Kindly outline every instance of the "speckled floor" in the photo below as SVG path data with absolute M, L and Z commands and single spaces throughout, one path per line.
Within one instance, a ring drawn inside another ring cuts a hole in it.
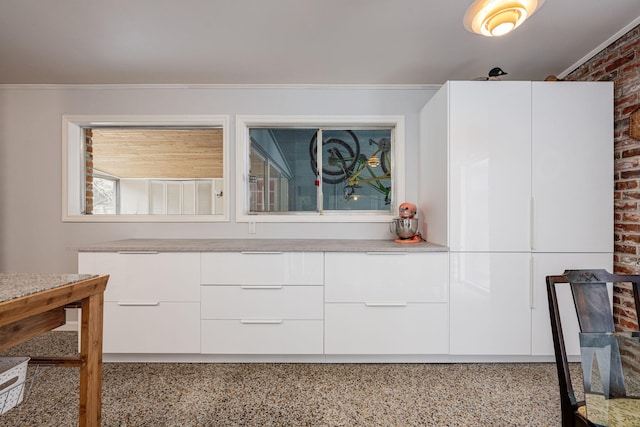
M 407 426 L 559 426 L 559 404 L 555 364 L 526 364 L 171 364 L 105 363 L 103 370 L 103 426 Z M 37 378 L 26 401 L 0 417 L 0 426 L 77 426 L 78 398 L 78 370 L 73 368 L 54 368 Z M 71 354 L 76 350 L 75 333 L 55 332 L 0 354 L 15 355 Z M 41 348 L 57 348 L 56 354 L 48 350 L 43 353 Z

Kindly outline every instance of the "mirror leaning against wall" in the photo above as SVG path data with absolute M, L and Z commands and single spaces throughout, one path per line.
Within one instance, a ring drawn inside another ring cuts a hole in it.
M 108 117 L 64 116 L 63 121 L 63 142 L 66 180 L 63 220 L 87 222 L 179 222 L 228 221 L 227 136 L 227 118 L 218 116 L 155 117 Z

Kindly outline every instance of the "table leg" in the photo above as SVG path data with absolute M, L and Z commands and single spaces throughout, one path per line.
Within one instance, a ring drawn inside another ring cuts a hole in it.
M 80 427 L 97 427 L 101 425 L 102 358 L 103 310 L 103 293 L 98 293 L 82 300 L 81 336 L 80 356 L 82 360 L 80 371 L 80 388 L 79 423 Z

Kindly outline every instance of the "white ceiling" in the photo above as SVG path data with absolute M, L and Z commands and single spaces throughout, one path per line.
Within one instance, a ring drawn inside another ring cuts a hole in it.
M 488 38 L 466 32 L 462 19 L 472 0 L 55 0 L 0 0 L 0 83 L 9 84 L 440 84 L 449 79 L 470 79 L 486 75 L 489 69 L 498 65 L 510 74 L 504 78 L 515 80 L 541 80 L 551 74 L 562 76 L 627 30 L 640 22 L 640 0 L 546 0 L 542 7 L 516 31 L 501 38 Z

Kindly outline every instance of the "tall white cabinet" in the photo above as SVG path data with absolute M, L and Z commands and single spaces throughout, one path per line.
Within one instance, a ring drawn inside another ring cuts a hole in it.
M 447 82 L 421 111 L 419 209 L 428 240 L 450 247 L 450 353 L 460 355 L 553 355 L 544 276 L 559 273 L 568 268 L 612 268 L 613 226 L 613 88 L 611 83 L 474 81 Z M 570 300 L 565 300 L 568 325 L 565 330 L 571 353 L 577 354 L 577 322 L 571 317 L 573 308 Z

